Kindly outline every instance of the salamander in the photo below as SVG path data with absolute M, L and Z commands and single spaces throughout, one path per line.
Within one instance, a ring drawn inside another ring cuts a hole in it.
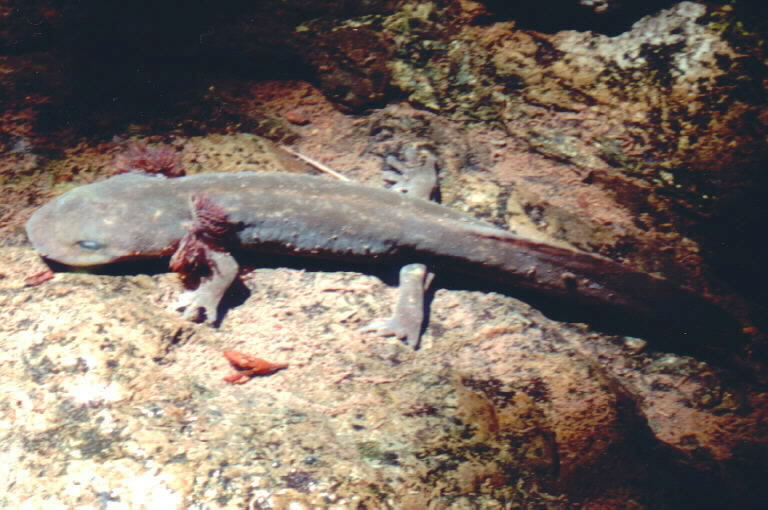
M 390 166 L 411 180 L 402 193 L 366 185 L 301 174 L 263 172 L 213 173 L 174 178 L 136 173 L 123 174 L 70 190 L 37 210 L 25 225 L 30 241 L 43 258 L 72 267 L 92 267 L 128 260 L 172 256 L 171 268 L 190 277 L 191 289 L 181 297 L 176 308 L 189 318 L 216 322 L 221 298 L 236 278 L 239 268 L 235 255 L 262 252 L 354 261 L 404 264 L 401 274 L 401 293 L 392 318 L 375 322 L 366 329 L 397 336 L 416 348 L 424 325 L 424 294 L 432 280 L 433 272 L 444 270 L 486 279 L 497 284 L 524 288 L 571 303 L 602 306 L 644 317 L 665 317 L 673 321 L 707 322 L 715 307 L 701 297 L 683 289 L 664 278 L 640 272 L 605 257 L 559 245 L 528 239 L 427 199 L 434 184 L 434 159 L 401 162 L 389 157 Z

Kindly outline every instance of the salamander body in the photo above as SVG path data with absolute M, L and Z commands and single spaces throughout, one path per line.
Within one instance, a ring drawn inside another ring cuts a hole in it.
M 191 318 L 202 308 L 209 320 L 216 320 L 218 302 L 238 272 L 232 253 L 267 252 L 366 262 L 378 261 L 426 264 L 432 270 L 448 269 L 580 303 L 604 305 L 646 315 L 669 314 L 686 307 L 704 306 L 703 300 L 661 278 L 633 270 L 603 257 L 560 246 L 529 240 L 452 209 L 421 198 L 374 187 L 299 174 L 256 172 L 216 173 L 174 178 L 133 173 L 120 175 L 68 191 L 36 211 L 26 225 L 28 236 L 37 251 L 44 257 L 64 265 L 79 267 L 98 266 L 120 261 L 173 255 L 190 235 L 198 237 L 211 273 L 194 289 L 180 308 L 186 308 Z M 211 216 L 228 231 L 226 236 L 206 235 L 206 221 Z

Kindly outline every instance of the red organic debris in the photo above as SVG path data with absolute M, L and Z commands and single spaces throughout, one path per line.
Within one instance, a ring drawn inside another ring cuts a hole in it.
M 186 174 L 181 165 L 181 161 L 175 148 L 169 145 L 160 145 L 150 146 L 143 142 L 133 142 L 127 146 L 126 150 L 115 157 L 113 164 L 113 174 L 126 173 L 136 171 L 153 174 L 160 174 L 169 177 L 178 177 Z
M 38 286 L 54 277 L 53 270 L 47 269 L 34 274 L 27 277 L 24 282 L 26 287 Z
M 274 363 L 237 351 L 224 351 L 223 355 L 239 372 L 234 373 L 224 378 L 225 381 L 232 384 L 242 384 L 246 382 L 254 375 L 266 375 L 282 369 L 287 368 L 288 364 L 282 363 Z

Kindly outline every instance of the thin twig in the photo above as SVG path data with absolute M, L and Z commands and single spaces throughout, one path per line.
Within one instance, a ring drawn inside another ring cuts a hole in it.
M 323 172 L 327 173 L 343 181 L 352 181 L 350 179 L 320 162 L 313 159 L 300 153 L 285 145 L 281 145 L 280 148 L 302 160 L 319 170 Z

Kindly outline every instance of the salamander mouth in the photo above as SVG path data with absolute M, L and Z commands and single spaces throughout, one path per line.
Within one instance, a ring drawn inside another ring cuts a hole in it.
M 137 257 L 130 258 L 104 264 L 82 265 L 71 265 L 63 263 L 48 257 L 42 256 L 42 260 L 53 272 L 60 273 L 81 273 L 101 275 L 120 276 L 124 276 L 146 274 L 152 275 L 165 273 L 169 272 L 168 266 L 169 260 L 168 256 L 151 258 Z
M 40 255 L 43 261 L 49 268 L 55 272 L 80 272 L 87 273 L 96 272 L 98 268 L 103 266 L 96 265 L 90 266 L 77 266 L 65 264 L 44 255 Z

